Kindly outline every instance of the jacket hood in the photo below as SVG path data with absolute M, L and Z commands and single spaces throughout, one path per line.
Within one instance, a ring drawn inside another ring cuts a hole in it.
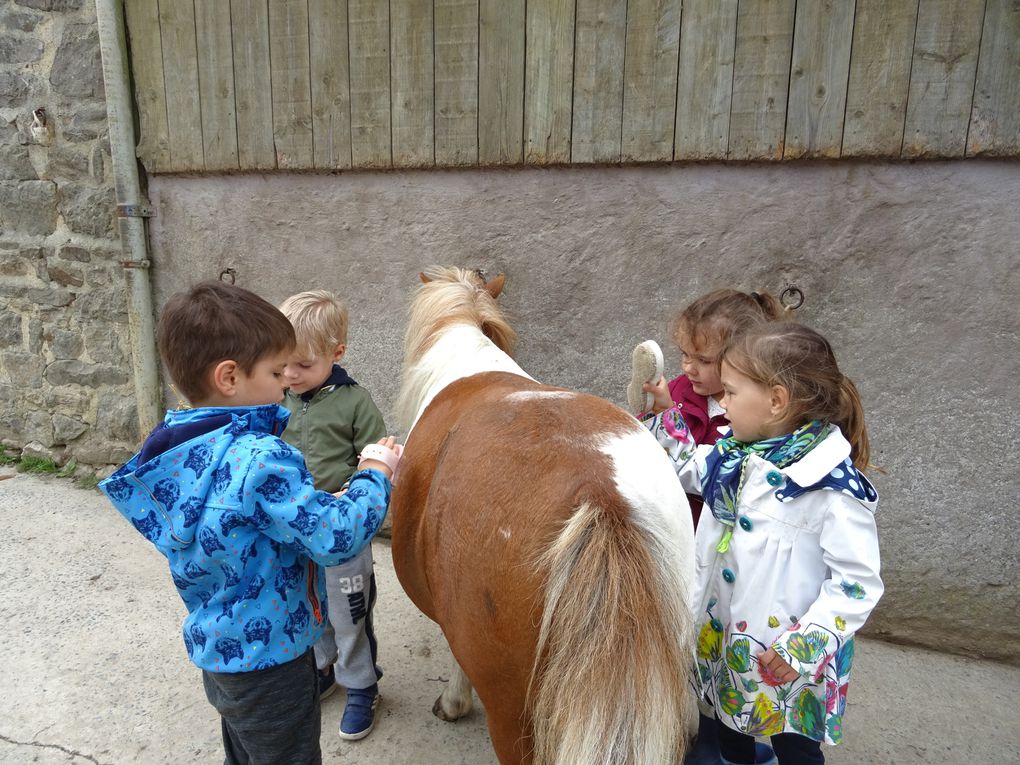
M 778 470 L 787 477 L 787 485 L 776 491 L 776 497 L 781 501 L 792 499 L 808 491 L 822 489 L 837 490 L 855 497 L 874 513 L 877 508 L 878 496 L 877 491 L 867 477 L 855 468 L 850 457 L 852 449 L 851 445 L 837 426 L 830 425 L 824 440 L 797 462 Z
M 252 431 L 276 434 L 282 433 L 290 413 L 281 405 L 271 404 L 255 407 L 207 407 L 167 412 L 164 422 L 152 431 L 138 454 L 98 486 L 119 511 L 165 555 L 186 548 L 195 542 L 198 514 L 206 504 L 214 503 L 217 494 L 225 489 L 229 479 L 229 471 L 221 468 L 237 436 Z M 174 507 L 182 493 L 182 484 L 187 487 L 188 500 Z
M 333 364 L 329 377 L 318 387 L 307 391 L 301 394 L 295 394 L 287 389 L 285 396 L 306 402 L 310 401 L 321 392 L 327 392 L 339 387 L 357 385 L 357 382 L 349 375 L 345 369 L 337 364 Z

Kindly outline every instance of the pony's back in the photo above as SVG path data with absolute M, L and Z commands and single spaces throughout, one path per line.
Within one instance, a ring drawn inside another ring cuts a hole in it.
M 488 372 L 463 378 L 445 387 L 428 405 L 409 438 L 392 499 L 394 565 L 402 584 L 416 605 L 441 625 L 454 653 L 484 703 L 494 746 L 503 763 L 648 765 L 679 762 L 685 743 L 685 721 L 693 708 L 686 681 L 691 663 L 689 587 L 693 572 L 693 534 L 686 499 L 660 446 L 632 417 L 600 398 L 541 385 L 512 373 Z

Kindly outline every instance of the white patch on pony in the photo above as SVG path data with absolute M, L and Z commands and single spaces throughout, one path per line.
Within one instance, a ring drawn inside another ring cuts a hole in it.
M 504 527 L 500 527 L 499 532 L 503 539 L 508 541 L 511 537 L 511 532 L 508 528 Z
M 454 325 L 443 332 L 430 350 L 407 372 L 412 384 L 408 387 L 418 393 L 412 403 L 415 424 L 431 401 L 442 389 L 459 379 L 484 372 L 499 371 L 512 373 L 533 380 L 514 360 L 495 345 L 476 327 L 466 325 Z
M 598 449 L 613 461 L 614 469 L 613 479 L 617 489 L 631 508 L 635 524 L 646 530 L 656 543 L 652 548 L 675 567 L 683 580 L 685 592 L 691 593 L 694 573 L 694 528 L 689 504 L 673 466 L 663 449 L 648 430 L 635 423 L 636 427 L 630 432 L 603 437 Z
M 575 391 L 560 390 L 558 391 L 518 391 L 510 394 L 505 398 L 512 403 L 548 399 L 569 399 L 574 398 L 578 395 Z

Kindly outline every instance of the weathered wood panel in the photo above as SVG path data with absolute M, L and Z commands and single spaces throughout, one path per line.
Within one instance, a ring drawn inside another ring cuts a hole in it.
M 619 162 L 621 154 L 623 95 L 623 79 L 626 33 L 626 3 L 615 0 L 577 0 L 572 118 L 571 160 L 576 163 L 607 162 Z
M 161 35 L 157 0 L 134 0 L 125 6 L 132 66 L 132 70 L 139 116 L 139 135 L 136 154 L 150 172 L 165 172 L 173 169 L 170 147 L 167 109 L 163 67 Z
M 280 169 L 329 171 L 354 168 L 866 157 L 1020 156 L 1020 4 L 1015 0 L 521 0 L 133 0 L 125 4 L 141 131 L 137 152 L 150 173 Z
M 982 26 L 985 0 L 920 0 L 911 71 L 903 150 L 904 157 L 955 157 L 964 155 L 973 99 L 979 43 Z
M 479 31 L 479 0 L 435 0 L 435 163 L 444 166 L 471 165 L 478 163 Z
M 199 171 L 204 169 L 201 104 L 200 106 L 194 7 L 193 3 L 163 2 L 159 8 L 159 21 L 161 36 L 171 162 L 175 171 Z
M 798 3 L 796 12 L 784 156 L 788 158 L 812 157 L 835 158 L 840 156 L 843 130 L 853 28 L 854 0 L 815 0 Z
M 738 11 L 733 86 L 729 132 L 729 157 L 733 159 L 779 159 L 783 158 L 795 8 L 796 0 L 739 0 Z
M 721 159 L 727 157 L 728 147 L 738 2 L 734 0 L 686 0 L 683 10 L 680 44 L 674 159 Z
M 572 116 L 574 23 L 575 0 L 528 0 L 527 5 L 525 67 L 524 134 L 524 162 L 531 164 L 566 163 L 570 161 L 570 147 Z
M 388 167 L 392 164 L 391 141 L 390 66 L 389 8 L 387 4 L 371 0 L 349 0 L 348 11 L 350 59 L 352 167 Z
M 681 15 L 681 0 L 629 0 L 628 11 L 624 83 L 622 158 L 626 161 L 670 161 L 673 157 L 676 105 L 677 73 Z
M 1020 1 L 988 0 L 983 30 L 972 113 L 968 134 L 967 155 L 991 155 L 1014 156 L 1020 154 Z
M 232 42 L 237 131 L 238 161 L 240 168 L 258 170 L 276 168 L 276 159 L 273 137 L 272 75 L 270 64 L 268 7 L 265 0 L 231 0 Z
M 918 6 L 915 0 L 892 2 L 888 0 L 857 0 L 842 149 L 842 156 L 878 157 L 898 155 L 902 145 L 912 53 Z
M 433 0 L 390 0 L 392 159 L 395 166 L 420 167 L 434 164 L 435 139 L 434 134 L 434 95 Z
M 523 148 L 526 0 L 480 0 L 479 13 L 479 123 L 478 127 L 479 161 L 482 165 L 499 164 L 517 164 L 523 161 Z
M 315 168 L 329 170 L 350 168 L 352 163 L 351 151 L 349 53 L 348 49 L 347 0 L 308 0 L 309 25 L 311 108 L 313 147 L 313 161 Z
M 231 36 L 231 16 L 230 5 L 219 0 L 194 0 L 201 114 L 202 112 L 204 166 L 207 171 L 238 169 L 237 125 L 235 111 L 234 75 Z
M 272 86 L 274 141 L 278 167 L 282 169 L 309 169 L 314 167 L 311 109 L 308 14 L 307 0 L 269 0 L 270 50 L 272 65 Z

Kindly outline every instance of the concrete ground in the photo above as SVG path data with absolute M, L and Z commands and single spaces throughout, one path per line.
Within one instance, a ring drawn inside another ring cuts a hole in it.
M 79 489 L 66 480 L 16 474 L 0 483 L 0 615 L 7 637 L 0 666 L 0 762 L 8 764 L 222 763 L 218 719 L 204 698 L 199 671 L 188 662 L 178 631 L 183 609 L 170 580 L 163 558 L 126 523 L 98 492 Z M 845 745 L 825 750 L 829 764 L 976 765 L 1020 762 L 1020 732 L 1014 697 L 1020 689 L 1020 668 L 861 640 L 849 701 Z M 322 746 L 326 765 L 495 765 L 481 708 L 456 724 L 442 723 L 429 712 L 448 675 L 449 654 L 437 627 L 416 611 L 403 594 L 394 576 L 387 542 L 375 542 L 380 596 L 377 607 L 383 699 L 376 731 L 362 742 L 342 742 L 335 734 L 343 704 L 342 691 L 324 702 Z

